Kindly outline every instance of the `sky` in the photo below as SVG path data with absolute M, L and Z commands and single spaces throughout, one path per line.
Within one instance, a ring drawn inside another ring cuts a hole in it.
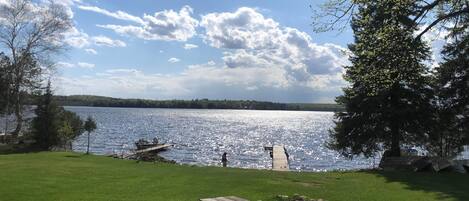
M 342 94 L 342 88 L 347 84 L 342 77 L 344 71 L 343 66 L 348 65 L 347 45 L 353 41 L 353 35 L 349 28 L 341 32 L 314 33 L 312 25 L 312 8 L 316 10 L 323 1 L 301 0 L 290 1 L 270 0 L 239 0 L 235 1 L 219 0 L 193 1 L 119 0 L 60 0 L 59 3 L 65 5 L 75 27 L 65 33 L 64 42 L 71 48 L 57 59 L 57 72 L 53 79 L 57 95 L 73 95 L 82 94 L 108 96 L 121 98 L 170 99 L 225 99 L 315 103 L 333 103 L 336 96 Z

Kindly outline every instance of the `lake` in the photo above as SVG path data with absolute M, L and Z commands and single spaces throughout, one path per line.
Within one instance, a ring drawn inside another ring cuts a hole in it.
M 351 160 L 342 157 L 337 153 L 326 148 L 325 143 L 328 139 L 328 131 L 333 125 L 333 112 L 292 111 L 227 110 L 179 109 L 118 108 L 82 107 L 66 107 L 66 109 L 77 113 L 84 118 L 89 115 L 96 119 L 98 126 L 97 131 L 91 135 L 91 152 L 98 154 L 119 154 L 129 151 L 134 148 L 134 142 L 141 138 L 150 139 L 157 137 L 163 142 L 175 144 L 173 148 L 160 154 L 164 157 L 182 164 L 203 165 L 220 165 L 222 152 L 228 152 L 229 167 L 266 169 L 271 168 L 271 159 L 268 152 L 264 151 L 264 146 L 278 144 L 284 144 L 290 156 L 290 168 L 294 170 L 311 171 L 322 171 L 342 169 L 357 169 L 373 167 L 379 160 L 359 158 Z M 74 143 L 75 151 L 86 152 L 86 135 L 81 135 Z

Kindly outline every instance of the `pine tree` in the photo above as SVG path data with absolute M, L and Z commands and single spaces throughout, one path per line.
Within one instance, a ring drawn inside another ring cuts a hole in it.
M 416 5 L 411 1 L 390 0 L 374 1 L 357 1 L 359 11 L 352 21 L 355 42 L 348 47 L 352 53 L 350 60 L 352 65 L 346 67 L 345 80 L 351 84 L 344 89 L 344 95 L 337 98 L 337 102 L 345 106 L 347 111 L 336 113 L 336 126 L 331 132 L 331 139 L 327 145 L 348 157 L 362 154 L 367 157 L 373 156 L 377 151 L 388 150 L 389 156 L 399 156 L 401 146 L 406 145 L 421 144 L 428 132 L 428 126 L 431 122 L 432 108 L 431 101 L 432 91 L 429 85 L 428 70 L 424 64 L 429 56 L 429 49 L 424 42 L 413 37 L 418 25 L 410 19 Z
M 444 56 L 441 65 L 436 70 L 436 75 L 437 81 L 436 86 L 438 97 L 437 103 L 438 107 L 438 124 L 434 132 L 431 133 L 430 140 L 429 151 L 434 155 L 445 157 L 450 157 L 459 154 L 463 149 L 463 145 L 469 142 L 469 51 L 469 16 L 467 13 L 465 16 L 461 16 L 459 24 L 461 26 L 450 29 L 449 43 L 446 44 L 442 52 Z
M 53 94 L 51 88 L 51 84 L 49 80 L 45 93 L 42 96 L 35 110 L 36 117 L 32 120 L 32 126 L 37 146 L 42 149 L 46 150 L 51 148 L 52 146 L 60 144 L 59 132 L 58 132 L 60 124 L 60 109 L 53 100 Z

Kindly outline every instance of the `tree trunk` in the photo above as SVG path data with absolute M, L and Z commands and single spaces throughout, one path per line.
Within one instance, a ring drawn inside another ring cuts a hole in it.
M 399 88 L 397 84 L 394 84 L 392 88 L 391 95 L 391 107 L 390 116 L 391 138 L 391 146 L 390 155 L 396 157 L 397 157 L 401 156 L 400 143 L 400 137 L 399 118 Z
M 16 127 L 14 132 L 13 130 L 13 135 L 16 136 L 20 133 L 23 126 L 23 115 L 21 109 L 21 105 L 20 103 L 16 103 L 15 108 L 16 123 Z M 16 101 L 19 101 L 19 97 L 18 100 Z
M 89 154 L 90 140 L 90 132 L 88 132 L 87 141 L 87 150 L 86 154 Z
M 22 129 L 23 120 L 22 107 L 22 100 L 20 90 L 21 92 L 21 85 L 23 77 L 21 70 L 21 66 L 19 64 L 15 64 L 16 71 L 15 74 L 14 90 L 15 98 L 14 104 L 15 106 L 14 111 L 16 119 L 16 127 L 13 133 L 13 136 L 17 137 L 20 133 Z
M 401 156 L 400 143 L 400 135 L 398 123 L 394 120 L 391 123 L 391 132 L 392 136 L 391 145 L 391 156 L 397 157 Z

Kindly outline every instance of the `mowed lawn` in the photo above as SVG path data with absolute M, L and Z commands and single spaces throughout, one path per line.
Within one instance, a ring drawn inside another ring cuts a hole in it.
M 321 198 L 328 200 L 469 200 L 469 174 L 445 173 L 438 174 L 430 173 L 382 172 L 375 171 L 363 172 L 298 173 L 294 172 L 274 172 L 267 170 L 253 170 L 211 167 L 197 167 L 156 163 L 138 163 L 128 160 L 122 160 L 101 156 L 84 155 L 76 153 L 42 152 L 37 153 L 0 155 L 0 200 L 10 201 L 17 200 L 31 200 L 35 201 L 46 200 L 134 200 L 196 200 L 207 197 L 234 195 L 252 200 L 273 200 L 277 194 L 292 195 L 296 193 L 308 196 L 312 198 Z

